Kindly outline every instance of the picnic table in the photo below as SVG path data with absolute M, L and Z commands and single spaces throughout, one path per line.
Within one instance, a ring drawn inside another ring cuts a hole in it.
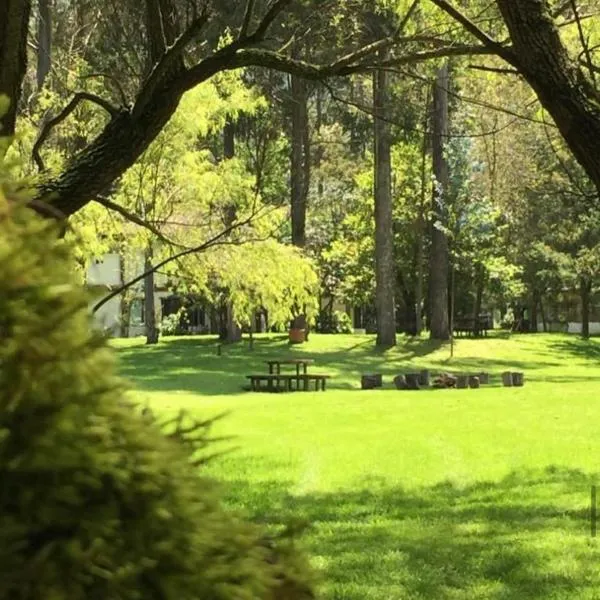
M 250 379 L 251 388 L 254 392 L 265 388 L 260 384 L 265 383 L 267 391 L 279 391 L 283 385 L 284 390 L 291 391 L 294 389 L 293 382 L 297 391 L 301 389 L 308 392 L 310 382 L 314 382 L 315 386 L 315 391 L 320 390 L 325 391 L 326 380 L 331 377 L 328 375 L 307 373 L 308 366 L 314 363 L 314 359 L 274 359 L 266 361 L 269 367 L 269 374 L 262 374 L 248 375 L 247 378 Z M 291 365 L 295 366 L 295 374 L 281 374 L 281 365 Z
M 308 365 L 314 364 L 314 359 L 276 359 L 272 360 L 266 361 L 269 367 L 269 374 L 281 374 L 281 365 L 295 365 L 296 369 L 296 375 L 299 376 L 301 367 L 304 375 L 308 374 L 307 373 L 307 369 Z

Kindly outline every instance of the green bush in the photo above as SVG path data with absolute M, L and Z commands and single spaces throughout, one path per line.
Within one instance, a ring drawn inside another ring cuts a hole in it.
M 214 482 L 198 474 L 187 445 L 164 435 L 158 426 L 128 405 L 123 382 L 116 376 L 112 354 L 101 337 L 92 331 L 87 309 L 88 298 L 71 275 L 73 261 L 68 245 L 58 239 L 56 227 L 32 214 L 31 210 L 5 200 L 0 177 L 0 449 L 0 600 L 229 600 L 312 598 L 307 567 L 290 542 L 268 539 L 263 530 L 223 510 Z

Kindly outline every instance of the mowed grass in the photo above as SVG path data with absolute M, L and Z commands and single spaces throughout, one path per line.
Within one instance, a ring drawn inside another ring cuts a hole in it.
M 225 497 L 231 506 L 272 527 L 299 518 L 309 526 L 301 538 L 321 576 L 321 597 L 338 600 L 455 599 L 600 599 L 600 548 L 590 536 L 590 485 L 600 482 L 600 341 L 584 342 L 571 336 L 539 334 L 458 340 L 454 359 L 449 359 L 449 347 L 424 340 L 401 339 L 397 348 L 384 352 L 375 351 L 371 336 L 312 336 L 308 344 L 290 348 L 283 337 L 260 337 L 251 352 L 246 342 L 217 351 L 217 340 L 206 338 L 166 339 L 156 347 L 143 347 L 143 339 L 116 342 L 122 371 L 134 384 L 134 398 L 166 416 L 182 408 L 202 418 L 230 412 L 216 427 L 216 435 L 234 435 L 235 451 L 213 461 L 209 471 L 224 482 Z M 266 358 L 302 356 L 316 359 L 314 370 L 334 376 L 327 392 L 269 394 L 244 392 L 245 374 L 266 371 Z M 486 370 L 493 374 L 492 384 L 478 390 L 397 391 L 390 386 L 393 375 L 425 367 L 438 371 L 462 372 Z M 360 391 L 360 373 L 382 372 L 387 385 L 382 390 Z M 524 370 L 527 384 L 522 388 L 502 388 L 499 374 L 505 370 Z

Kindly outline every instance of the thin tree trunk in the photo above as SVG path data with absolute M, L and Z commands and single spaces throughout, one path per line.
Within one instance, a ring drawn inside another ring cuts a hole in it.
M 376 305 L 377 319 L 377 345 L 387 347 L 396 345 L 396 330 L 394 289 L 396 280 L 395 275 L 393 236 L 393 218 L 391 188 L 391 124 L 386 120 L 389 101 L 389 73 L 380 69 L 373 74 L 374 124 L 374 192 L 375 220 Z M 381 59 L 386 57 L 380 53 Z
M 226 301 L 223 313 L 224 325 L 222 332 L 221 339 L 226 342 L 233 343 L 241 341 L 242 337 L 242 330 L 236 322 L 232 304 L 230 301 Z M 223 130 L 223 156 L 226 160 L 234 158 L 235 154 L 235 124 L 229 116 Z M 230 227 L 235 221 L 237 212 L 235 205 L 230 205 L 225 207 L 224 224 L 225 228 Z
M 417 237 L 416 266 L 415 303 L 416 335 L 420 335 L 422 331 L 423 321 L 422 309 L 423 299 L 424 268 L 425 252 L 425 237 L 427 184 L 427 158 L 429 142 L 429 122 L 430 102 L 429 93 L 427 93 L 423 123 L 423 133 L 421 163 L 421 187 L 419 213 L 417 219 Z
M 480 335 L 479 326 L 479 315 L 481 314 L 484 288 L 484 265 L 478 264 L 475 270 L 475 284 L 476 288 L 475 293 L 475 299 L 473 307 L 473 321 L 475 325 L 475 329 L 476 335 Z
M 444 153 L 448 132 L 448 89 L 449 81 L 448 66 L 444 65 L 438 72 L 433 95 L 433 126 L 432 139 L 433 171 L 435 178 L 433 198 L 433 215 L 434 223 L 432 230 L 429 283 L 430 287 L 431 317 L 431 328 L 430 335 L 432 339 L 445 340 L 449 339 L 448 291 L 449 259 L 449 251 L 447 235 L 442 228 L 447 227 L 447 193 L 449 182 L 448 166 Z
M 31 0 L 0 0 L 0 96 L 6 96 L 10 103 L 7 111 L 0 116 L 0 136 L 13 136 L 15 129 L 16 118 L 21 92 L 23 79 L 25 75 L 27 66 L 27 34 L 31 4 Z
M 590 336 L 590 330 L 589 326 L 590 320 L 590 304 L 591 282 L 587 277 L 583 276 L 580 279 L 580 293 L 582 312 L 582 326 L 581 335 L 584 339 L 588 339 Z
M 52 37 L 51 0 L 38 0 L 39 13 L 38 16 L 38 40 L 37 63 L 36 77 L 37 83 L 37 90 L 40 91 L 43 87 L 46 78 L 51 69 L 51 47 Z
M 540 296 L 539 292 L 534 291 L 532 296 L 531 315 L 529 326 L 529 331 L 536 333 L 538 329 L 538 308 Z
M 156 344 L 158 341 L 159 333 L 156 321 L 155 292 L 154 271 L 151 271 L 152 267 L 153 254 L 152 247 L 149 245 L 146 250 L 145 255 L 145 271 L 150 271 L 144 280 L 144 304 L 145 312 L 144 316 L 145 320 L 146 344 Z
M 291 75 L 292 110 L 291 119 L 291 150 L 290 179 L 292 244 L 303 249 L 306 242 L 306 216 L 310 174 L 309 145 L 309 135 L 307 86 L 306 81 L 295 75 Z M 295 329 L 304 329 L 307 336 L 308 330 L 305 314 L 299 314 L 293 320 L 291 326 Z

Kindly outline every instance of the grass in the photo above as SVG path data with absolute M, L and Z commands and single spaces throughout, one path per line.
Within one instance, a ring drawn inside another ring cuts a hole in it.
M 310 525 L 302 539 L 322 575 L 321 595 L 330 600 L 511 599 L 600 599 L 600 547 L 589 535 L 589 485 L 600 482 L 600 340 L 585 342 L 567 335 L 504 336 L 458 341 L 452 361 L 447 347 L 424 340 L 403 339 L 397 348 L 384 352 L 375 351 L 371 336 L 312 336 L 308 344 L 290 349 L 281 337 L 259 337 L 252 352 L 245 343 L 216 352 L 216 340 L 203 338 L 167 339 L 156 347 L 144 347 L 140 339 L 116 342 L 123 373 L 134 382 L 136 398 L 166 415 L 183 408 L 204 418 L 228 410 L 231 415 L 219 422 L 216 434 L 234 435 L 238 450 L 215 461 L 209 470 L 222 480 L 228 504 L 273 527 L 293 519 L 303 519 Z M 245 374 L 265 371 L 265 359 L 280 356 L 306 356 L 317 359 L 313 370 L 333 375 L 330 391 L 263 395 L 241 391 Z M 494 377 L 491 386 L 477 390 L 395 391 L 390 384 L 393 375 L 423 367 L 454 372 L 488 370 Z M 360 391 L 360 373 L 382 372 L 389 385 L 383 390 Z M 499 375 L 504 370 L 524 370 L 527 384 L 522 388 L 502 388 Z

